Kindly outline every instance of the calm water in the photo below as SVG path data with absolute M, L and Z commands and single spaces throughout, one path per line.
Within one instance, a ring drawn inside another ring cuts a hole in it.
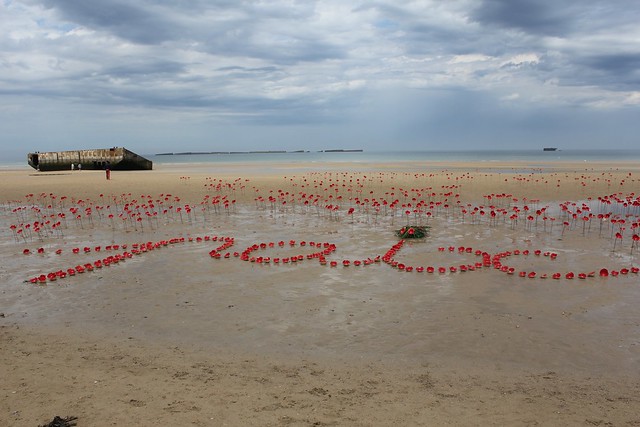
M 537 162 L 555 162 L 576 161 L 595 162 L 600 161 L 623 162 L 640 162 L 640 149 L 636 150 L 560 150 L 553 152 L 546 152 L 539 150 L 488 150 L 466 151 L 375 151 L 353 152 L 309 152 L 214 154 L 156 155 L 152 154 L 138 153 L 153 161 L 155 165 L 190 164 L 214 164 L 255 163 L 263 165 L 282 163 L 302 164 L 306 163 L 319 164 L 331 162 L 347 163 L 416 162 L 426 162 L 469 161 L 482 163 L 506 161 L 524 161 L 533 165 Z M 24 160 L 14 159 L 4 160 L 0 158 L 0 169 L 30 169 L 26 162 L 26 153 Z
M 471 161 L 480 162 L 519 161 L 533 162 L 596 161 L 640 161 L 640 150 L 561 150 L 553 152 L 545 152 L 541 150 L 487 150 L 483 151 L 375 151 L 331 153 L 323 152 L 285 153 L 253 153 L 231 154 L 156 155 L 148 156 L 149 159 L 158 164 L 195 163 L 293 163 L 318 163 L 329 162 L 362 163 L 440 161 Z

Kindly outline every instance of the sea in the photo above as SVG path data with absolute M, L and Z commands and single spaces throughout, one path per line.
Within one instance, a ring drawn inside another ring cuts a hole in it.
M 391 163 L 414 162 L 474 162 L 481 163 L 521 161 L 533 166 L 537 163 L 562 162 L 613 162 L 617 163 L 640 162 L 640 149 L 559 149 L 555 151 L 537 150 L 477 150 L 443 151 L 428 150 L 420 151 L 336 151 L 252 152 L 231 153 L 153 154 L 137 153 L 154 162 L 157 168 L 174 165 L 183 166 L 190 164 L 206 165 L 227 164 L 255 164 L 263 167 L 272 164 L 313 165 L 320 168 L 323 163 Z M 0 159 L 0 170 L 30 169 L 25 159 Z

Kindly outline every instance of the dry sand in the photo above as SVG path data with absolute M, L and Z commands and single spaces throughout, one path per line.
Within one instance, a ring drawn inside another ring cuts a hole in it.
M 50 421 L 54 415 L 78 417 L 78 426 L 142 425 L 640 425 L 640 287 L 637 273 L 577 279 L 578 272 L 620 271 L 640 265 L 637 250 L 631 253 L 632 224 L 639 219 L 633 207 L 602 206 L 597 197 L 638 193 L 639 174 L 634 165 L 418 164 L 374 165 L 318 165 L 308 168 L 289 165 L 209 167 L 205 165 L 165 166 L 150 172 L 113 172 L 111 182 L 96 171 L 41 173 L 25 171 L 0 171 L 1 223 L 0 313 L 2 399 L 0 405 L 0 425 L 33 426 Z M 394 215 L 383 209 L 376 215 L 363 200 L 399 199 L 399 205 L 433 200 L 433 216 L 414 219 L 433 228 L 425 241 L 408 241 L 394 259 L 414 267 L 471 265 L 481 259 L 475 252 L 531 251 L 530 255 L 508 256 L 502 260 L 517 271 L 537 272 L 535 278 L 523 278 L 487 267 L 465 272 L 403 272 L 382 262 L 342 268 L 342 260 L 368 260 L 384 254 L 398 241 L 393 232 L 407 223 L 402 208 Z M 26 282 L 37 275 L 100 259 L 117 252 L 112 246 L 176 240 L 111 266 L 39 285 Z M 266 264 L 208 256 L 222 237 L 234 237 L 230 253 L 266 243 L 251 255 L 285 258 L 317 252 L 315 242 L 335 244 L 337 251 L 326 257 L 340 266 L 321 265 L 316 259 Z M 623 241 L 617 243 L 611 223 L 573 221 L 564 231 L 560 201 L 574 210 L 588 204 L 592 212 L 617 208 L 626 221 Z M 555 221 L 489 220 L 490 207 L 546 209 Z M 63 230 L 17 237 L 8 226 L 46 218 L 59 219 L 61 211 L 67 213 Z M 157 218 L 143 216 L 138 223 L 118 218 L 126 202 L 128 210 L 155 210 Z M 341 206 L 336 216 L 324 207 L 331 202 Z M 479 206 L 487 215 L 461 215 Z M 68 209 L 81 206 L 79 220 Z M 560 280 L 550 279 L 553 272 L 563 272 Z M 576 272 L 576 279 L 565 279 L 566 272 Z M 559 256 L 533 255 L 535 250 Z M 268 196 L 277 198 L 272 210 Z M 213 208 L 214 196 L 223 201 Z

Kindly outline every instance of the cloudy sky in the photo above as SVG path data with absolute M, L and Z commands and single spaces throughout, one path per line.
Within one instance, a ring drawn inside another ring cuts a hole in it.
M 124 146 L 142 154 L 170 151 L 215 151 L 219 150 L 361 148 L 365 150 L 503 148 L 537 149 L 550 145 L 565 148 L 638 148 L 640 126 L 640 3 L 636 0 L 388 0 L 366 1 L 330 0 L 0 0 L 0 149 L 3 156 L 24 155 L 27 151 Z

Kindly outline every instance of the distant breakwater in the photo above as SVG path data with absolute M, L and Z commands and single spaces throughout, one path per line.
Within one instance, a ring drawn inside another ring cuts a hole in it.
M 259 150 L 257 151 L 222 151 L 200 152 L 174 152 L 158 153 L 154 155 L 159 156 L 184 155 L 223 155 L 246 154 L 272 154 L 295 153 L 308 153 L 311 151 L 303 150 L 288 151 L 284 150 Z M 320 150 L 317 152 L 334 153 L 363 152 L 362 149 L 330 149 L 326 150 Z

